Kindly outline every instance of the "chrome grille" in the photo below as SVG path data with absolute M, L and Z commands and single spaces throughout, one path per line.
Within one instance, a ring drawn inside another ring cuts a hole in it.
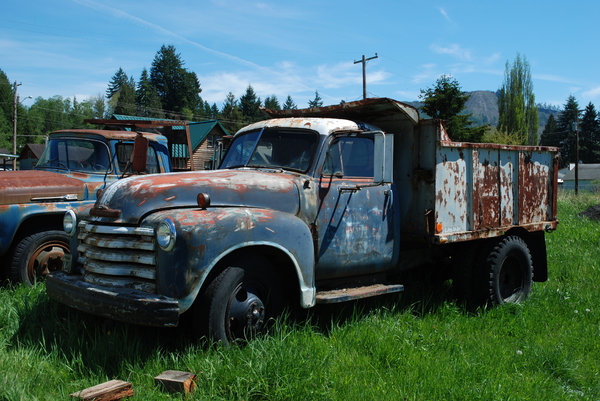
M 78 224 L 78 257 L 84 268 L 84 280 L 90 283 L 106 286 L 132 288 L 156 294 L 156 271 L 155 234 L 153 228 L 145 227 L 130 227 L 99 225 L 83 221 Z

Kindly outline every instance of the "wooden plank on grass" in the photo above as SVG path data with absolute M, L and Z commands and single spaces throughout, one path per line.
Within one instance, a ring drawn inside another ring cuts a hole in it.
M 133 396 L 134 394 L 131 383 L 118 380 L 110 380 L 110 381 L 85 389 L 75 393 L 70 394 L 70 396 L 82 401 L 114 401 L 124 399 L 122 398 Z
M 171 370 L 167 370 L 154 378 L 157 385 L 160 385 L 170 392 L 191 393 L 195 390 L 197 376 L 194 374 L 186 372 Z

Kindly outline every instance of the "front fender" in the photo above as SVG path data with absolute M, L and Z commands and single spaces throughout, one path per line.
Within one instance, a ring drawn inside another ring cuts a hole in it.
M 267 209 L 249 208 L 216 208 L 206 210 L 190 209 L 161 211 L 148 216 L 142 224 L 156 226 L 164 219 L 169 219 L 175 224 L 177 238 L 173 249 L 168 252 L 158 249 L 157 289 L 159 294 L 178 298 L 181 312 L 188 309 L 193 303 L 211 270 L 226 256 L 242 248 L 257 246 L 268 246 L 278 249 L 287 255 L 296 269 L 301 297 L 300 302 L 303 307 L 313 306 L 315 302 L 314 269 L 314 246 L 309 228 L 301 219 L 291 214 Z
M 94 201 L 77 201 L 75 202 L 55 202 L 0 205 L 0 255 L 4 255 L 10 247 L 16 234 L 22 225 L 27 221 L 35 219 L 41 219 L 53 215 L 63 215 L 67 210 L 85 205 L 92 205 Z M 35 223 L 39 229 L 43 229 L 43 224 Z M 62 230 L 62 226 L 55 228 Z

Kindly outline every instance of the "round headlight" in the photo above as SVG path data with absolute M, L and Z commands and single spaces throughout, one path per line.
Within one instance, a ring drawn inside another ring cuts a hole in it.
M 174 223 L 169 219 L 165 219 L 159 223 L 156 233 L 156 239 L 158 244 L 162 249 L 166 251 L 170 251 L 173 247 L 175 243 L 176 237 L 176 232 Z
M 63 218 L 63 228 L 66 233 L 70 235 L 74 234 L 76 230 L 77 218 L 75 212 L 72 210 L 68 210 L 65 214 Z

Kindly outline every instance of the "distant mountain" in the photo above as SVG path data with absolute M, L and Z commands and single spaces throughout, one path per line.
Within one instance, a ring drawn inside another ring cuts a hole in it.
M 472 118 L 476 125 L 482 125 L 489 124 L 493 126 L 497 125 L 499 120 L 498 105 L 498 96 L 496 92 L 488 91 L 474 91 L 472 92 L 467 92 L 470 96 L 465 105 L 465 114 L 471 114 Z M 548 108 L 538 104 L 539 124 L 540 128 L 538 132 L 542 132 L 550 115 L 553 114 L 557 118 L 560 111 L 553 108 Z M 420 109 L 422 102 L 406 102 Z

